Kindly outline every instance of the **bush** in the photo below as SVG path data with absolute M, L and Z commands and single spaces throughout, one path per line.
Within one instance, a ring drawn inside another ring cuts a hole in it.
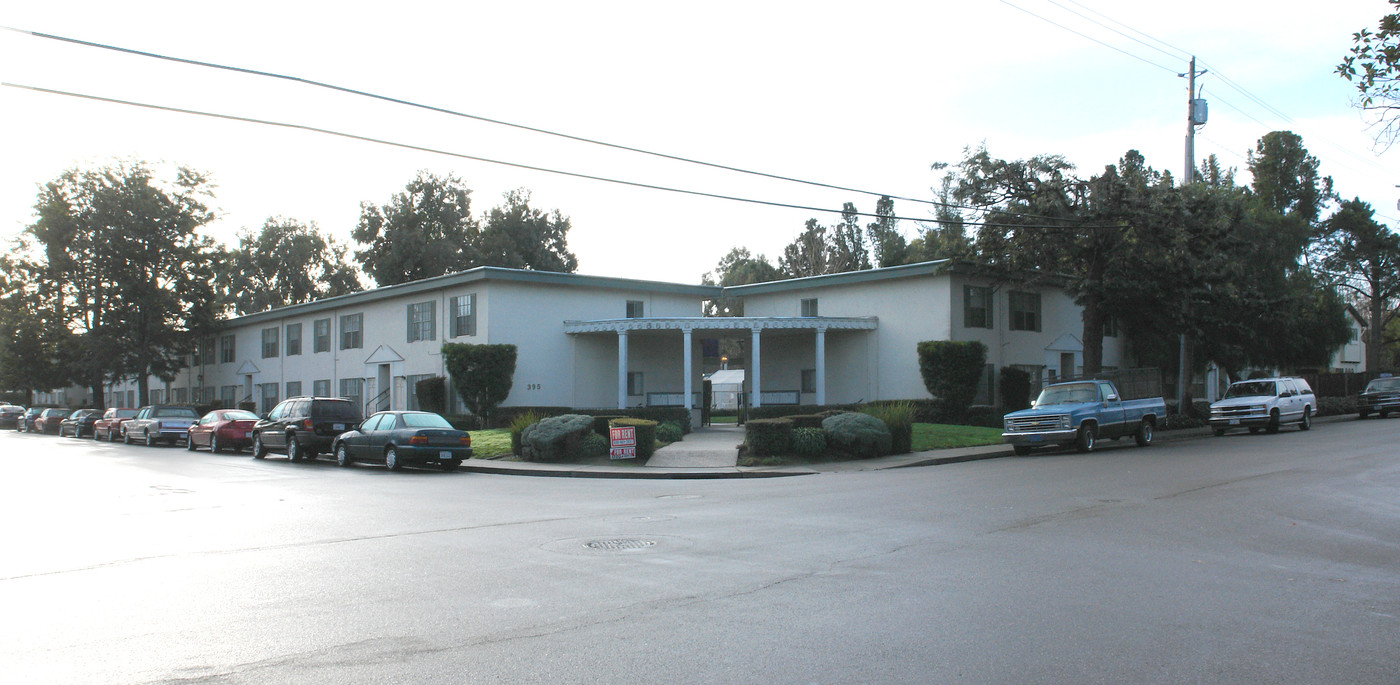
M 582 442 L 592 431 L 592 417 L 584 415 L 567 414 L 562 416 L 547 418 L 525 428 L 521 434 L 522 459 L 526 461 L 555 462 L 573 458 L 582 453 Z
M 1002 406 L 1008 412 L 1024 409 L 1030 407 L 1031 378 L 1030 373 L 1019 368 L 1007 366 L 1001 368 L 998 381 L 998 387 L 1002 400 Z
M 612 421 L 610 426 L 622 427 L 631 426 L 636 428 L 636 436 L 637 444 L 636 448 L 637 458 L 649 458 L 655 452 L 658 422 L 649 420 L 632 418 L 619 418 Z
M 859 405 L 767 405 L 755 408 L 749 407 L 747 420 L 781 418 L 801 415 L 815 415 L 831 411 L 854 411 L 859 409 Z
M 441 350 L 447 368 L 455 388 L 468 410 L 474 415 L 489 418 L 491 411 L 508 397 L 512 386 L 517 357 L 517 349 L 515 345 L 501 344 L 494 345 L 459 343 L 443 343 Z
M 1353 414 L 1359 414 L 1358 399 L 1356 395 L 1344 397 L 1317 397 L 1316 416 L 1327 416 Z
M 822 455 L 827 449 L 827 439 L 825 431 L 820 428 L 803 427 L 794 429 L 791 436 L 791 444 L 790 449 L 792 454 L 803 457 L 816 457 Z
M 751 419 L 745 425 L 745 444 L 748 449 L 748 454 L 755 456 L 772 456 L 788 454 L 790 450 L 793 427 L 792 421 L 786 418 L 775 418 L 773 419 Z
M 682 440 L 683 435 L 680 427 L 677 423 L 668 421 L 659 424 L 657 428 L 656 435 L 657 440 L 667 443 L 673 443 Z
M 419 406 L 422 410 L 442 414 L 446 409 L 446 380 L 439 375 L 417 381 L 414 390 Z
M 984 344 L 974 341 L 959 342 L 951 341 L 922 341 L 917 346 L 920 374 L 929 393 L 947 403 L 953 411 L 961 412 L 971 405 L 979 382 L 985 370 L 987 348 Z
M 580 456 L 584 458 L 595 458 L 607 456 L 609 452 L 609 442 L 607 438 L 594 432 L 590 432 L 582 441 L 580 448 Z
M 509 426 L 511 441 L 511 445 L 512 453 L 517 456 L 521 456 L 521 435 L 525 429 L 546 417 L 534 411 L 530 411 L 516 415 Z
M 784 417 L 793 422 L 794 429 L 805 428 L 820 428 L 821 422 L 825 417 L 819 414 L 800 414 Z
M 890 431 L 883 421 L 864 413 L 847 413 L 831 417 L 823 421 L 823 428 L 832 447 L 858 458 L 870 458 L 889 454 L 892 446 L 892 437 Z
M 628 418 L 627 416 L 614 414 L 593 415 L 593 431 L 606 440 L 610 438 L 609 429 L 612 421 L 617 419 Z
M 915 406 L 907 401 L 886 404 L 872 405 L 864 409 L 863 412 L 880 420 L 886 425 L 891 435 L 891 445 L 889 454 L 905 454 L 912 451 L 912 436 L 913 426 L 917 413 Z

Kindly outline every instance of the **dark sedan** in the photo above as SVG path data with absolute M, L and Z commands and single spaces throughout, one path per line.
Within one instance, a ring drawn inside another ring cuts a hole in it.
M 33 432 L 35 429 L 35 422 L 40 414 L 43 412 L 43 408 L 30 408 L 25 410 L 18 420 L 15 429 L 20 432 Z
M 187 443 L 188 450 L 193 451 L 200 447 L 207 447 L 216 454 L 226 448 L 236 452 L 252 445 L 252 428 L 259 418 L 256 414 L 245 410 L 229 409 L 219 409 L 207 413 L 194 425 L 190 427 Z
M 391 470 L 397 471 L 406 465 L 426 466 L 435 465 L 445 471 L 455 471 L 463 460 L 472 457 L 471 438 L 467 432 L 456 429 L 440 415 L 428 412 L 390 411 L 373 414 L 355 429 L 338 435 L 332 449 L 340 466 L 349 466 L 357 461 L 383 463 Z
M 25 409 L 19 406 L 5 404 L 7 405 L 0 405 L 0 428 L 17 428 L 20 418 L 25 414 Z
M 102 410 L 92 409 L 82 409 L 73 413 L 59 423 L 58 435 L 62 437 L 70 434 L 76 438 L 81 438 L 85 435 L 94 436 L 94 424 L 102 417 Z
M 43 410 L 34 421 L 33 427 L 36 432 L 47 434 L 58 434 L 61 422 L 73 413 L 74 410 L 62 408 L 49 408 Z

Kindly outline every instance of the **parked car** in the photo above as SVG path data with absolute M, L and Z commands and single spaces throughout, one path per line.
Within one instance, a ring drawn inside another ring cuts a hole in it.
M 445 471 L 455 471 L 463 460 L 472 457 L 471 437 L 467 432 L 456 429 L 444 418 L 436 413 L 408 411 L 387 411 L 374 414 L 356 428 L 339 435 L 332 448 L 340 466 L 348 466 L 358 461 L 370 461 L 384 464 L 391 470 L 399 470 L 406 465 L 435 465 Z
M 19 406 L 6 404 L 7 405 L 0 405 L 0 428 L 17 428 L 20 418 L 25 414 L 25 409 Z
M 42 413 L 43 409 L 38 407 L 26 409 L 17 422 L 16 426 L 16 430 L 20 432 L 35 432 L 35 423 L 38 417 Z
M 100 418 L 103 410 L 93 409 L 81 409 L 74 412 L 59 423 L 58 435 L 62 437 L 70 433 L 76 438 L 81 438 L 85 435 L 92 435 L 95 422 Z
M 280 403 L 253 427 L 253 456 L 261 460 L 272 450 L 285 451 L 291 461 L 298 461 L 304 458 L 314 458 L 320 453 L 329 451 L 336 437 L 360 423 L 361 411 L 355 402 L 342 398 L 316 397 L 297 397 L 287 399 Z
M 1311 429 L 1311 416 L 1315 413 L 1316 401 L 1312 388 L 1302 378 L 1268 378 L 1239 381 L 1230 385 L 1223 399 L 1212 404 L 1209 422 L 1216 436 L 1223 436 L 1229 429 L 1245 427 L 1253 434 L 1262 429 L 1275 434 L 1283 424 L 1297 423 L 1301 431 Z
M 58 434 L 61 422 L 73 413 L 74 410 L 63 408 L 49 408 L 43 410 L 35 420 L 33 426 L 36 432 L 47 434 Z
M 187 448 L 193 452 L 199 447 L 207 447 L 216 454 L 227 448 L 236 452 L 252 444 L 252 428 L 260 418 L 255 414 L 246 410 L 228 409 L 218 409 L 207 413 L 188 429 Z
M 121 434 L 121 425 L 137 415 L 138 409 L 122 408 L 108 408 L 94 424 L 93 433 L 94 440 L 100 440 L 104 439 L 115 443 Z
M 158 442 L 164 441 L 174 445 L 188 438 L 188 428 L 200 418 L 194 407 L 169 405 L 150 405 L 140 409 L 134 417 L 122 424 L 121 428 L 124 442 L 131 444 L 135 442 L 143 442 L 148 446 L 153 446 Z
M 1365 418 L 1374 412 L 1384 419 L 1392 411 L 1400 411 L 1400 377 L 1388 377 L 1384 376 L 1371 380 L 1359 397 L 1358 406 L 1360 418 Z
M 1159 397 L 1124 401 L 1111 381 L 1091 380 L 1053 384 L 1043 389 L 1031 408 L 1007 414 L 1004 418 L 1003 441 L 1012 445 L 1016 454 L 1025 454 L 1035 447 L 1051 445 L 1075 445 L 1079 452 L 1093 451 L 1098 437 L 1117 439 L 1129 435 L 1133 435 L 1139 447 L 1145 447 L 1151 443 L 1157 419 L 1165 414 L 1165 402 Z

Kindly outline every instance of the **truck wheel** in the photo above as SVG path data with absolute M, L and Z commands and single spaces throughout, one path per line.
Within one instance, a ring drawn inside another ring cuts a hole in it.
M 1306 431 L 1311 428 L 1311 407 L 1305 407 L 1302 418 L 1299 425 L 1299 430 Z
M 1147 419 L 1143 419 L 1134 435 L 1135 441 L 1138 447 L 1146 447 L 1151 444 L 1153 437 L 1153 427 L 1151 422 Z
M 1266 427 L 1266 431 L 1271 434 L 1278 433 L 1280 426 L 1280 414 L 1277 408 L 1270 411 L 1270 417 L 1268 425 Z
M 1076 441 L 1076 448 L 1078 452 L 1085 453 L 1091 452 L 1094 448 L 1096 436 L 1096 430 L 1093 424 L 1086 423 L 1081 425 Z

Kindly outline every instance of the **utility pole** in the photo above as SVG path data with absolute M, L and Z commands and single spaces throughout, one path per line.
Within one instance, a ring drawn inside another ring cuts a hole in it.
M 1206 108 L 1205 101 L 1197 97 L 1195 82 L 1198 73 L 1196 69 L 1196 60 L 1194 56 L 1190 60 L 1188 73 L 1178 75 L 1188 78 L 1188 123 L 1185 148 L 1185 165 L 1183 177 L 1183 187 L 1194 182 L 1194 134 L 1197 127 L 1206 123 Z M 1185 416 L 1190 413 L 1193 399 L 1190 389 L 1192 363 L 1188 337 L 1184 329 L 1179 336 L 1178 408 L 1177 413 Z M 1185 295 L 1183 314 L 1189 316 L 1190 304 L 1189 295 Z M 1207 73 L 1202 70 L 1199 74 Z

